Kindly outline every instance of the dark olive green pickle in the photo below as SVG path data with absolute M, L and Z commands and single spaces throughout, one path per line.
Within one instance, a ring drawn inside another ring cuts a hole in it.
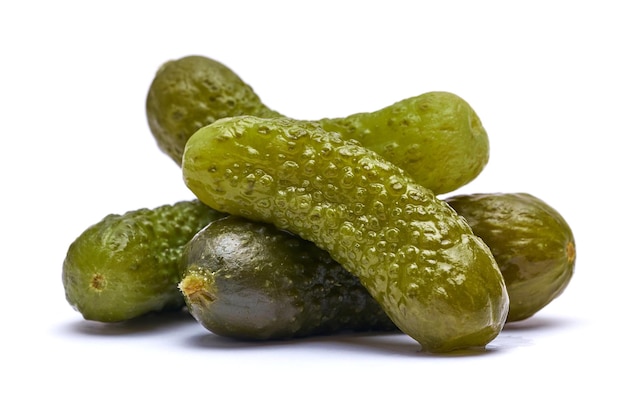
M 446 200 L 455 210 L 467 220 L 476 235 L 483 239 L 490 248 L 502 272 L 510 299 L 510 308 L 507 321 L 512 322 L 527 319 L 549 304 L 565 290 L 571 280 L 575 269 L 576 247 L 573 233 L 569 225 L 560 213 L 546 202 L 528 193 L 492 193 L 454 196 Z
M 331 258 L 329 254 L 308 241 L 268 224 L 249 221 L 237 216 L 229 216 L 212 222 L 195 235 L 186 246 L 182 259 L 182 279 L 179 285 L 191 314 L 202 325 L 213 333 L 234 338 L 259 340 L 291 338 L 348 331 L 389 331 L 398 329 L 357 279 Z

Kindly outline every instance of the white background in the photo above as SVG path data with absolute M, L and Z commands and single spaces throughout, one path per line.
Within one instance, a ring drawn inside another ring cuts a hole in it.
M 623 351 L 624 247 L 624 141 L 626 135 L 625 16 L 620 1 L 365 1 L 357 2 L 202 1 L 140 2 L 4 1 L 0 7 L 0 91 L 2 211 L 2 281 L 0 365 L 0 416 L 19 416 L 45 412 L 63 415 L 246 415 L 250 414 L 319 415 L 562 415 L 576 411 L 583 415 L 624 416 L 623 379 L 626 369 Z M 191 54 L 205 55 L 228 65 L 255 89 L 266 105 L 292 117 L 314 119 L 376 110 L 402 99 L 433 90 L 450 90 L 467 100 L 479 114 L 491 140 L 491 160 L 477 180 L 454 193 L 524 191 L 538 196 L 560 211 L 575 232 L 578 251 L 576 273 L 564 294 L 530 320 L 505 328 L 482 355 L 444 357 L 422 354 L 413 340 L 403 336 L 373 335 L 326 337 L 268 344 L 235 343 L 210 334 L 189 317 L 183 314 L 111 326 L 87 322 L 65 302 L 60 269 L 69 244 L 87 227 L 106 215 L 193 198 L 182 182 L 179 168 L 157 148 L 146 123 L 144 104 L 149 85 L 160 63 Z

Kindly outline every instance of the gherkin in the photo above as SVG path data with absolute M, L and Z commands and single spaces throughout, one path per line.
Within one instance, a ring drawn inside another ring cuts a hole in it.
M 467 222 L 431 191 L 420 185 L 404 171 L 355 141 L 344 139 L 340 134 L 326 131 L 318 123 L 279 119 L 266 119 L 250 116 L 221 119 L 196 131 L 186 144 L 182 166 L 185 183 L 199 199 L 216 210 L 268 223 L 296 234 L 325 250 L 348 271 L 356 276 L 398 328 L 419 342 L 425 351 L 440 352 L 484 346 L 500 333 L 510 305 L 503 278 L 489 249 L 472 231 Z
M 318 121 L 324 129 L 339 133 L 346 139 L 357 139 L 364 146 L 381 154 L 384 158 L 407 171 L 417 182 L 439 194 L 450 192 L 470 182 L 480 174 L 489 160 L 489 139 L 481 120 L 468 102 L 452 92 L 434 91 L 404 99 L 372 112 L 358 112 L 345 117 L 323 118 Z M 185 144 L 191 135 L 200 128 L 225 117 L 249 115 L 265 118 L 288 117 L 264 105 L 255 91 L 234 72 L 218 61 L 202 56 L 192 55 L 166 62 L 158 70 L 150 86 L 146 101 L 146 115 L 152 133 L 159 147 L 178 164 L 181 164 Z
M 562 293 L 568 285 L 574 273 L 576 256 L 576 246 L 573 233 L 569 225 L 560 213 L 546 202 L 528 193 L 480 193 L 449 197 L 446 201 L 467 220 L 474 232 L 484 240 L 490 248 L 502 272 L 510 299 L 510 309 L 506 321 L 511 322 L 527 319 L 542 309 Z
M 186 246 L 182 259 L 180 288 L 190 312 L 198 322 L 213 333 L 234 338 L 259 340 L 291 338 L 348 331 L 391 331 L 397 328 L 354 275 L 350 274 L 327 253 L 310 242 L 265 223 L 254 222 L 235 216 L 228 216 L 212 222 L 196 234 Z
M 130 211 L 123 214 L 110 214 L 81 233 L 69 246 L 62 268 L 62 280 L 67 301 L 88 320 L 107 322 L 123 321 L 150 313 L 183 308 L 184 300 L 177 287 L 179 279 L 179 265 L 184 245 L 203 227 L 211 221 L 225 215 L 208 207 L 197 200 L 192 200 L 150 209 L 146 208 Z
M 185 144 L 187 140 L 196 130 L 221 118 L 229 116 L 252 114 L 264 117 L 276 117 L 281 115 L 265 106 L 250 86 L 243 82 L 239 76 L 220 62 L 201 56 L 188 56 L 181 59 L 168 61 L 160 66 L 150 86 L 146 102 L 146 113 L 149 127 L 160 149 L 177 163 L 181 163 Z

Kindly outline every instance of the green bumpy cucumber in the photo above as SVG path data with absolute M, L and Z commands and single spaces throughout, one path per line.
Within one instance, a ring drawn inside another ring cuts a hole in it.
M 358 140 L 363 146 L 380 154 L 387 160 L 402 168 L 423 186 L 432 190 L 437 194 L 441 194 L 453 191 L 470 182 L 478 176 L 486 165 L 489 158 L 489 143 L 487 134 L 478 116 L 466 101 L 454 94 L 447 92 L 430 92 L 403 100 L 375 112 L 354 114 L 344 118 L 324 119 L 318 120 L 324 129 L 337 132 L 346 138 Z
M 337 133 L 324 130 L 318 123 L 280 119 L 261 119 L 250 115 L 219 120 L 198 130 L 187 142 L 182 164 L 183 176 L 188 187 L 201 201 L 217 210 L 268 223 L 296 234 L 325 250 L 348 271 L 357 277 L 399 329 L 419 342 L 424 351 L 439 352 L 484 346 L 498 335 L 505 323 L 509 301 L 502 276 L 488 247 L 474 235 L 467 222 L 431 191 L 418 184 L 401 169 L 354 141 L 345 139 Z
M 179 264 L 185 244 L 203 227 L 213 220 L 224 216 L 195 199 L 150 209 L 144 208 L 120 214 L 110 214 L 97 223 L 89 227 L 70 244 L 62 268 L 62 279 L 67 301 L 88 320 L 107 322 L 123 321 L 154 312 L 181 308 L 185 305 L 183 297 L 177 287 L 179 280 Z
M 190 56 L 165 62 L 158 70 L 150 86 L 146 102 L 146 113 L 149 127 L 160 149 L 180 165 L 186 141 L 198 129 L 224 117 L 252 114 L 262 117 L 277 117 L 282 116 L 264 105 L 250 86 L 243 82 L 239 76 L 220 62 L 202 56 Z
M 196 320 L 213 333 L 234 338 L 259 340 L 292 338 L 347 331 L 389 331 L 397 328 L 354 275 L 350 274 L 327 253 L 309 242 L 269 224 L 254 222 L 235 216 L 229 216 L 212 222 L 195 235 L 186 246 L 182 260 L 182 279 L 179 285 L 189 311 Z
M 482 238 L 491 249 L 503 275 L 510 299 L 510 309 L 507 322 L 523 320 L 532 316 L 561 294 L 570 282 L 574 272 L 576 253 L 575 241 L 571 228 L 559 212 L 544 201 L 528 193 L 498 193 L 494 194 L 477 194 L 453 196 L 445 200 L 467 220 L 476 235 Z
M 384 158 L 407 171 L 417 182 L 439 194 L 450 192 L 470 182 L 481 173 L 489 158 L 489 142 L 487 134 L 477 114 L 465 100 L 452 93 L 436 91 L 405 99 L 377 111 L 356 113 L 344 118 L 325 118 L 318 121 L 326 130 L 339 132 L 347 139 L 357 139 L 366 147 L 381 154 Z M 252 88 L 226 66 L 212 59 L 200 56 L 189 56 L 167 62 L 161 66 L 150 86 L 146 102 L 146 114 L 152 133 L 161 149 L 180 165 L 185 144 L 190 136 L 200 128 L 224 117 L 247 115 L 265 118 L 280 117 L 279 113 L 265 106 Z

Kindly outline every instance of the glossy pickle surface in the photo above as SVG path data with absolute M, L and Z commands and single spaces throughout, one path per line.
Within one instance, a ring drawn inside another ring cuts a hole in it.
M 483 193 L 453 196 L 445 200 L 467 220 L 476 235 L 482 238 L 490 248 L 502 272 L 510 299 L 510 309 L 507 322 L 523 320 L 532 316 L 551 302 L 566 289 L 574 273 L 576 254 L 576 247 L 573 233 L 569 225 L 560 213 L 546 202 L 528 193 Z
M 183 176 L 187 185 L 201 201 L 217 210 L 259 221 L 268 222 L 298 235 L 325 250 L 348 271 L 357 276 L 387 314 L 401 330 L 418 341 L 425 351 L 441 352 L 472 347 L 483 347 L 501 332 L 508 309 L 508 298 L 502 276 L 488 247 L 474 235 L 466 222 L 429 190 L 418 184 L 402 170 L 356 142 L 343 139 L 339 134 L 322 129 L 318 123 L 242 116 L 222 119 L 197 131 L 188 141 L 183 159 Z
M 309 242 L 269 224 L 254 222 L 235 216 L 229 216 L 212 222 L 196 234 L 186 246 L 182 259 L 182 279 L 179 285 L 189 310 L 196 320 L 213 333 L 234 338 L 259 340 L 292 338 L 345 331 L 386 331 L 398 330 L 356 277 L 349 273 L 325 252 Z

